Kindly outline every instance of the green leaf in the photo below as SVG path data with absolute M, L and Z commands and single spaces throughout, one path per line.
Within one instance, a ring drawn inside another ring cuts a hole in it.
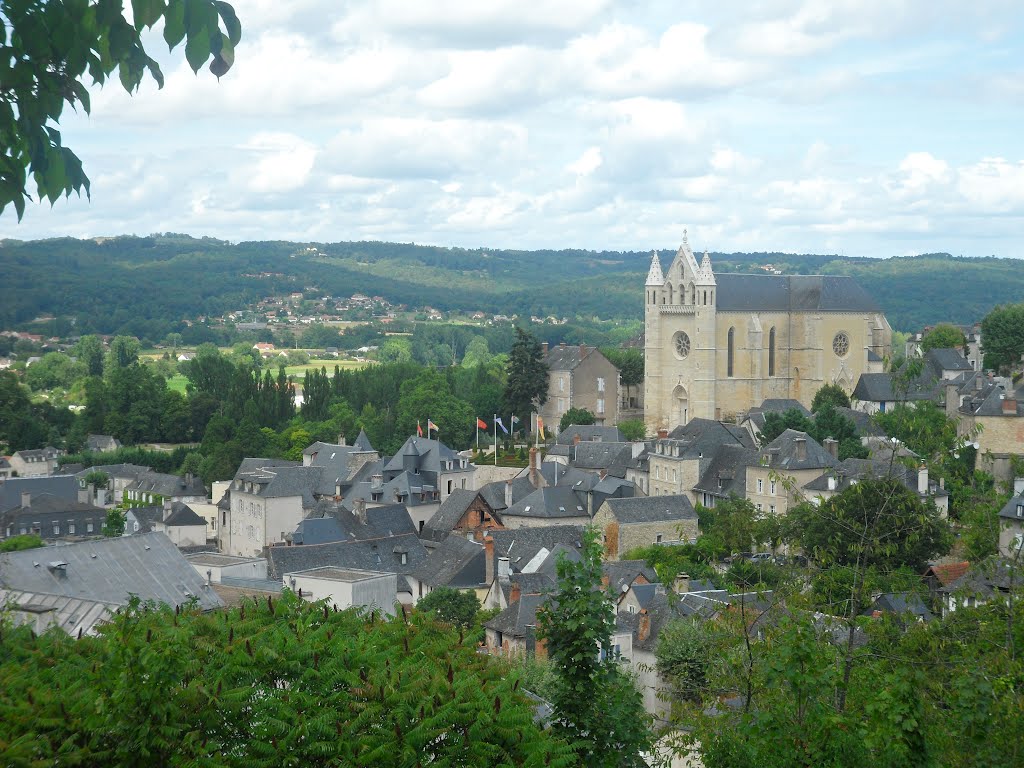
M 152 27 L 157 20 L 164 14 L 165 8 L 164 0 L 132 0 L 132 5 L 134 21 L 136 30 L 140 30 L 144 27 Z
M 184 0 L 170 0 L 168 7 L 164 16 L 164 38 L 169 47 L 169 50 L 173 50 L 184 38 L 186 33 L 185 20 L 185 4 Z
M 217 10 L 228 32 L 228 36 L 233 46 L 238 44 L 241 38 L 241 25 L 233 8 L 230 4 L 222 0 L 218 0 L 215 3 Z
M 204 27 L 194 34 L 190 31 L 186 45 L 185 54 L 187 61 L 195 73 L 199 70 L 210 56 L 211 50 L 211 44 L 210 35 Z

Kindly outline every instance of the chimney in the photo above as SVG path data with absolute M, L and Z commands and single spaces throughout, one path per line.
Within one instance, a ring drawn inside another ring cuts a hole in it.
M 669 433 L 666 428 L 659 428 L 657 431 L 657 437 L 660 439 L 667 439 Z
M 579 444 L 581 440 L 581 438 L 578 432 L 573 436 L 573 444 L 574 446 Z
M 604 480 L 607 475 L 607 470 L 603 468 L 599 470 L 599 480 Z
M 185 483 L 187 488 L 191 488 L 194 482 L 194 478 L 193 473 L 189 472 L 185 474 Z
M 690 576 L 686 573 L 677 573 L 673 586 L 673 590 L 678 594 L 685 594 L 689 592 L 690 586 Z
M 549 344 L 546 340 L 545 342 L 542 342 L 542 354 L 546 356 L 548 354 L 549 350 Z
M 77 495 L 77 499 L 79 503 L 86 504 L 90 503 L 89 492 L 88 487 L 86 488 L 79 488 Z
M 172 503 L 171 499 L 165 498 L 163 502 L 163 508 L 162 519 L 165 520 L 170 516 Z
M 806 448 L 806 437 L 799 437 L 794 439 L 795 454 L 798 461 L 806 460 L 807 455 Z
M 495 579 L 494 548 L 494 542 L 492 537 L 488 535 L 484 537 L 485 559 L 485 575 L 486 581 L 489 585 Z
M 1008 398 L 1001 401 L 1002 411 L 1003 415 L 1015 416 L 1017 411 L 1017 400 Z
M 585 359 L 589 353 L 589 350 L 585 344 L 581 343 L 579 346 L 579 354 L 581 360 Z
M 641 609 L 639 615 L 639 619 L 637 635 L 637 641 L 641 644 L 645 642 L 649 638 L 651 626 L 650 615 L 646 609 Z
M 511 604 L 519 601 L 521 597 L 521 587 L 517 580 L 517 582 L 511 583 L 510 588 L 509 604 Z
M 513 496 L 512 489 L 513 481 L 511 478 L 506 480 L 504 492 L 504 501 L 506 509 L 511 507 L 513 504 Z
M 536 447 L 531 447 L 529 450 L 529 478 L 530 482 L 533 487 L 538 487 L 538 477 L 539 453 Z
M 835 491 L 837 487 L 837 480 L 834 475 L 830 475 L 827 479 L 827 487 L 829 491 Z
M 664 584 L 660 583 L 654 583 L 655 591 L 655 595 L 666 595 L 666 589 Z
M 343 433 L 338 435 L 338 445 L 341 446 L 345 446 L 347 445 L 345 436 Z
M 929 479 L 928 468 L 923 462 L 918 469 L 918 493 L 925 496 L 928 492 L 929 484 Z
M 367 520 L 366 509 L 366 502 L 365 498 L 355 498 L 353 504 L 353 513 L 360 523 L 366 524 Z
M 955 418 L 959 408 L 959 396 L 957 390 L 957 385 L 952 383 L 947 383 L 945 387 L 945 413 L 948 418 Z
M 383 476 L 380 474 L 375 474 L 371 476 L 371 489 L 379 490 L 383 485 Z
M 945 484 L 944 477 L 940 477 L 938 481 L 940 490 L 945 490 Z
M 28 491 L 23 491 L 21 494 L 21 509 L 29 509 L 31 505 L 31 493 Z
M 510 558 L 506 556 L 498 558 L 498 562 L 497 577 L 500 582 L 508 582 L 510 575 Z
M 832 457 L 838 459 L 838 448 L 839 444 L 838 441 L 833 438 L 829 437 L 822 442 L 824 447 Z
M 560 341 L 559 343 L 559 347 L 561 348 L 565 348 L 566 345 L 564 341 Z

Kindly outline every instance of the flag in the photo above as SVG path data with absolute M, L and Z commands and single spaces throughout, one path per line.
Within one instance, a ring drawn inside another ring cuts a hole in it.
M 497 416 L 494 420 L 496 425 L 501 427 L 502 431 L 506 434 L 508 434 L 508 430 L 505 426 L 501 418 Z
M 511 417 L 510 421 L 510 425 L 513 429 L 514 428 L 516 424 L 520 422 L 520 419 L 513 414 Z
M 538 431 L 542 439 L 546 439 L 543 420 L 539 414 L 537 417 L 537 425 Z
M 419 421 L 417 423 L 417 435 L 420 437 L 424 436 L 423 435 L 423 431 Z
M 478 429 L 479 428 L 485 430 L 489 429 L 488 428 L 487 424 L 483 420 L 478 417 L 476 421 Z
M 439 429 L 437 425 L 433 423 L 429 418 L 428 420 L 427 429 L 428 431 L 428 435 L 430 430 L 434 430 L 435 432 L 439 432 Z

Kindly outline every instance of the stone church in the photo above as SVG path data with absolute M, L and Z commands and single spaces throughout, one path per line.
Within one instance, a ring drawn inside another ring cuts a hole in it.
M 663 271 L 657 252 L 653 256 L 645 288 L 645 423 L 650 434 L 661 428 L 671 429 L 694 418 L 728 420 L 768 398 L 794 398 L 809 408 L 815 392 L 826 383 L 835 383 L 850 392 L 862 373 L 881 371 L 891 343 L 891 328 L 878 306 L 852 277 L 714 273 L 706 251 L 699 265 L 685 236 L 669 268 Z

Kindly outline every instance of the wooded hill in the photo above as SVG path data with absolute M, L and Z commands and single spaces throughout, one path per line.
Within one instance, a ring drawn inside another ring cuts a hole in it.
M 75 321 L 57 333 L 122 333 L 158 339 L 186 319 L 249 308 L 265 296 L 309 289 L 341 297 L 357 292 L 383 296 L 395 304 L 508 314 L 638 320 L 641 314 L 642 285 L 650 260 L 650 252 L 463 249 L 380 242 L 300 243 L 277 241 L 232 243 L 214 239 L 168 234 L 148 237 L 121 237 L 80 240 L 66 238 L 37 241 L 0 240 L 0 327 L 17 327 L 45 313 Z M 711 254 L 716 272 L 756 272 L 767 263 L 787 274 L 849 274 L 880 302 L 894 329 L 913 330 L 943 321 L 966 324 L 979 321 L 996 304 L 1017 301 L 1024 292 L 1024 268 L 1016 259 L 954 257 L 944 254 L 878 259 L 772 253 Z M 676 248 L 668 247 L 659 251 L 666 267 Z

